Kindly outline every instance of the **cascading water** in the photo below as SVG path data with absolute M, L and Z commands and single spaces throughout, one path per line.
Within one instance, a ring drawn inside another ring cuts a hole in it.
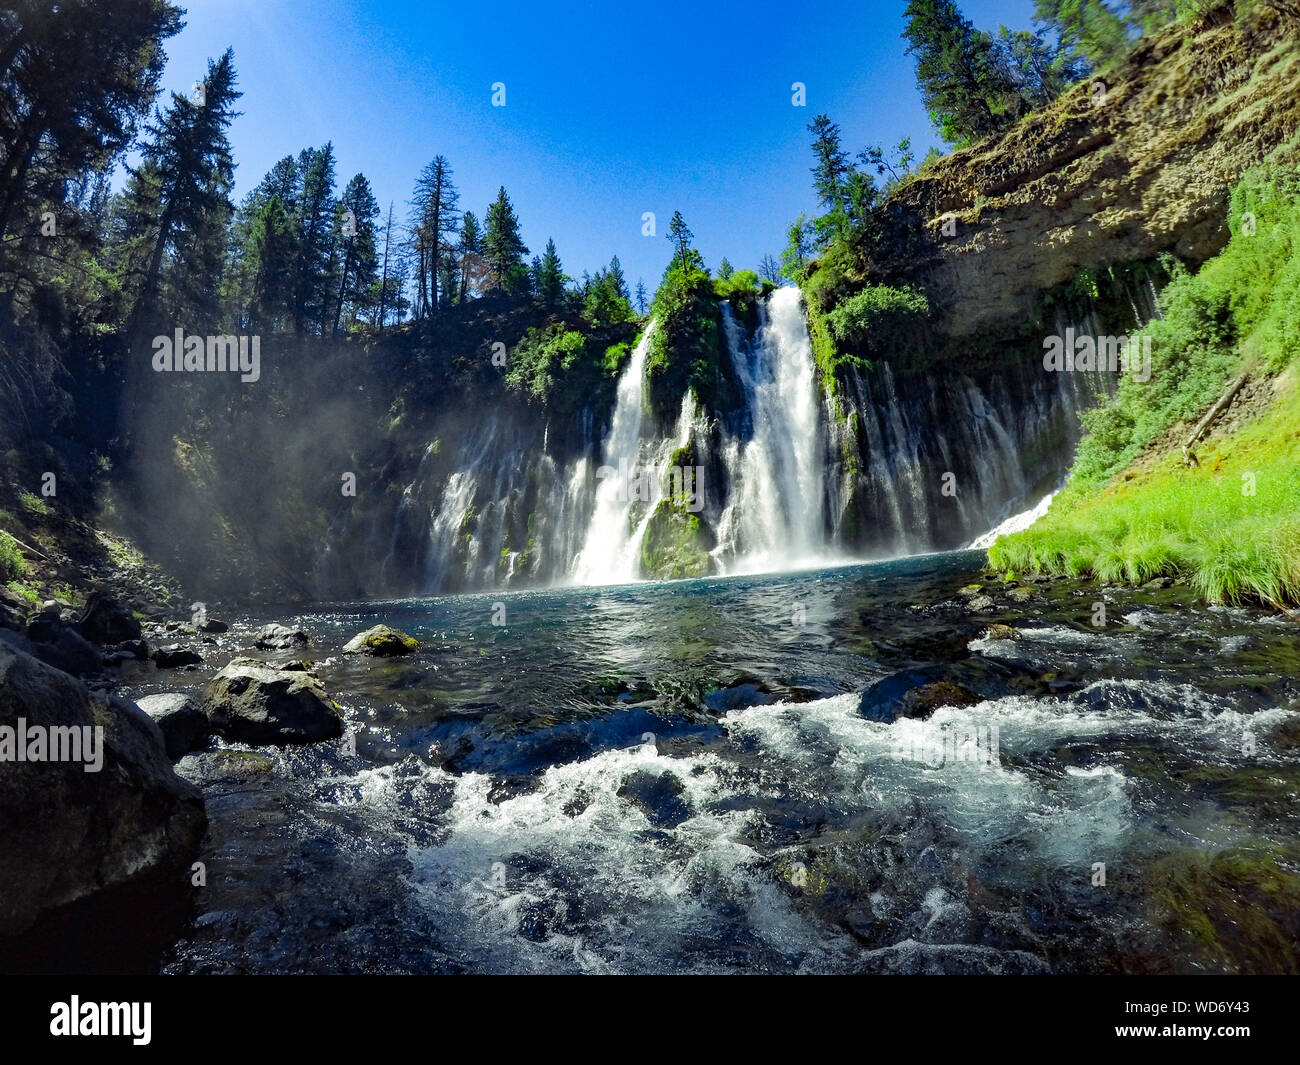
M 648 414 L 645 378 L 653 321 L 636 344 L 617 383 L 611 418 L 586 408 L 571 422 L 503 407 L 482 419 L 443 428 L 444 445 L 429 444 L 381 537 L 383 591 L 395 594 L 446 592 L 524 584 L 620 584 L 647 576 L 642 549 L 675 454 L 688 445 L 699 476 L 700 507 L 691 515 L 700 525 L 704 573 L 747 574 L 834 564 L 855 557 L 891 557 L 966 545 L 1059 488 L 1081 430 L 1077 413 L 1114 389 L 1113 373 L 1047 373 L 1030 357 L 978 375 L 954 372 L 896 375 L 888 361 L 845 374 L 833 405 L 818 380 L 799 290 L 783 287 L 759 303 L 757 325 L 750 333 L 725 302 L 720 309 L 727 352 L 719 383 L 728 409 L 700 409 L 688 391 L 675 426 L 661 436 Z M 1074 324 L 1076 332 L 1096 335 L 1103 327 L 1091 318 Z M 596 424 L 608 425 L 599 447 L 593 446 Z M 1135 314 L 1146 308 L 1146 292 L 1136 293 Z
M 616 403 L 610 429 L 602 450 L 602 467 L 593 510 L 581 550 L 573 564 L 573 580 L 579 584 L 620 583 L 637 577 L 631 522 L 628 481 L 640 456 L 643 416 L 643 382 L 646 360 L 654 327 L 653 321 L 641 337 L 617 386 Z
M 797 568 L 828 561 L 825 485 L 826 437 L 810 343 L 798 288 L 777 289 L 759 310 L 760 326 L 750 343 L 728 304 L 723 306 L 724 326 L 731 365 L 743 393 L 753 435 L 723 448 L 732 491 L 719 522 L 719 544 L 713 554 L 719 569 L 732 574 Z

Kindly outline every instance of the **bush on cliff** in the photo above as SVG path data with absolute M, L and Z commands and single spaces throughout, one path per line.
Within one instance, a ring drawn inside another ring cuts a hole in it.
M 693 265 L 671 267 L 653 300 L 652 313 L 658 325 L 651 337 L 646 366 L 648 404 L 651 413 L 663 421 L 674 417 L 684 393 L 689 389 L 702 407 L 711 408 L 718 388 L 719 365 L 723 348 L 720 310 L 709 273 Z

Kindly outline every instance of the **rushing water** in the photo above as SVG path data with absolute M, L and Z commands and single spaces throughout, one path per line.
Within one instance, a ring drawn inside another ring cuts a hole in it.
M 167 972 L 258 971 L 710 972 L 765 971 L 1037 972 L 1262 969 L 1287 964 L 1295 917 L 1270 915 L 1268 888 L 1237 867 L 1248 860 L 1295 861 L 1300 783 L 1300 638 L 1293 623 L 1241 610 L 1195 608 L 1189 592 L 1029 585 L 1030 599 L 974 615 L 955 592 L 979 575 L 980 555 L 970 552 L 811 572 L 344 606 L 298 618 L 316 640 L 312 654 L 356 741 L 280 749 L 225 748 L 185 758 L 179 770 L 203 786 L 211 824 L 195 919 L 164 961 Z M 879 722 L 861 696 L 880 678 L 908 668 L 936 669 L 987 696 L 919 719 Z M 341 643 L 379 619 L 417 635 L 422 650 L 398 661 L 344 658 Z M 261 618 L 242 618 L 202 670 L 247 647 Z M 1219 943 L 1189 935 L 1189 911 L 1231 930 Z M 1097 598 L 1108 606 L 1106 628 L 1091 626 Z

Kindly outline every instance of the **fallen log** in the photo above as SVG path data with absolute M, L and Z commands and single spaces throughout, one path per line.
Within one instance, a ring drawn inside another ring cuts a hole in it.
M 1248 378 L 1249 373 L 1243 373 L 1230 384 L 1228 388 L 1214 404 L 1197 425 L 1182 447 L 1182 453 L 1189 464 L 1198 465 L 1195 455 L 1190 453 L 1190 449 L 1201 439 L 1209 428 L 1231 403 Z

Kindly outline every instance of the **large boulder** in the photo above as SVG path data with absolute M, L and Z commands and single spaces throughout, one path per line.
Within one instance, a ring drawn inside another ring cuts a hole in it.
M 152 656 L 159 669 L 168 669 L 201 664 L 203 661 L 202 656 L 191 648 L 181 644 L 171 644 L 155 649 Z
M 188 753 L 203 748 L 207 743 L 212 730 L 199 698 L 192 693 L 180 692 L 169 692 L 142 697 L 135 702 L 158 726 L 162 735 L 168 756 L 171 760 L 176 761 Z
M 128 606 L 112 596 L 96 593 L 90 597 L 79 623 L 80 634 L 92 642 L 107 645 L 140 639 L 142 632 L 141 625 Z
M 162 733 L 143 711 L 123 700 L 90 692 L 82 682 L 0 642 L 0 935 L 14 936 L 32 927 L 49 911 L 155 875 L 182 893 L 189 885 L 184 873 L 197 852 L 207 824 L 202 797 L 197 789 L 177 776 L 166 758 Z M 48 739 L 41 745 L 45 758 L 54 753 L 55 735 L 61 736 L 62 760 L 16 760 L 21 736 L 25 755 L 40 753 L 31 743 L 37 726 Z M 48 732 L 53 727 L 77 731 Z
M 268 650 L 283 650 L 307 645 L 310 641 L 308 634 L 303 631 L 272 623 L 262 627 L 256 635 L 255 644 L 259 649 Z
M 32 646 L 32 653 L 53 668 L 76 676 L 85 677 L 99 675 L 103 669 L 103 653 L 75 629 L 55 615 L 40 613 L 28 625 L 27 636 Z
M 357 635 L 344 646 L 344 652 L 350 654 L 365 654 L 378 657 L 398 656 L 412 653 L 418 649 L 418 643 L 413 637 L 385 625 L 379 624 Z
M 307 672 L 277 670 L 266 665 L 235 661 L 226 666 L 208 683 L 203 694 L 203 707 L 212 728 L 228 739 L 253 744 L 282 744 L 311 742 L 339 736 L 342 732 L 342 718 L 326 695 L 318 678 Z

